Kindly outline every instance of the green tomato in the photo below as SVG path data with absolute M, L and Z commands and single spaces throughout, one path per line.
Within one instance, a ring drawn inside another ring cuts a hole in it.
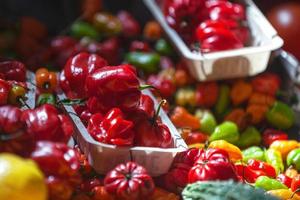
M 251 146 L 253 147 L 250 147 L 242 151 L 243 156 L 243 160 L 244 162 L 248 162 L 249 159 L 255 159 L 263 161 L 265 161 L 265 154 L 264 149 L 263 151 L 260 147 L 256 146 Z
M 299 172 L 300 168 L 300 148 L 296 149 L 295 149 L 290 152 L 289 153 L 287 157 L 287 166 L 291 166 L 291 165 L 295 167 Z
M 210 141 L 219 140 L 226 140 L 227 142 L 234 143 L 239 139 L 239 134 L 237 125 L 235 123 L 228 121 L 223 122 L 223 123 L 216 127 L 214 131 L 210 137 Z

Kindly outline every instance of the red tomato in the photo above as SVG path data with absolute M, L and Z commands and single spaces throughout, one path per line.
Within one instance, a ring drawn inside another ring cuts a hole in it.
M 188 145 L 198 143 L 203 143 L 207 141 L 208 137 L 206 134 L 199 132 L 193 132 L 189 133 L 186 139 L 185 140 L 185 141 Z
M 251 83 L 254 90 L 254 91 L 269 95 L 274 96 L 278 90 L 280 86 L 281 81 L 279 76 L 277 74 L 267 72 L 269 73 L 264 73 L 257 76 L 252 79 Z
M 300 44 L 299 35 L 298 37 L 300 30 L 300 3 L 292 2 L 286 2 L 274 7 L 267 15 L 268 18 L 274 27 L 278 32 L 278 33 L 284 40 L 284 49 L 292 53 L 299 59 L 300 59 Z
M 216 102 L 217 101 L 219 88 L 216 82 L 207 82 L 205 83 L 201 83 L 197 86 L 196 93 L 196 101 L 197 105 L 206 107 L 210 107 L 214 105 Z

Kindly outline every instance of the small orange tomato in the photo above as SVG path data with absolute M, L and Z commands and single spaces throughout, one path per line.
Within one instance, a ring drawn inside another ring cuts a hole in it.
M 55 72 L 51 72 L 49 71 L 45 68 L 41 68 L 37 70 L 35 76 L 36 80 L 36 84 L 39 89 L 43 92 L 47 92 L 49 93 L 54 92 L 57 86 L 57 77 Z

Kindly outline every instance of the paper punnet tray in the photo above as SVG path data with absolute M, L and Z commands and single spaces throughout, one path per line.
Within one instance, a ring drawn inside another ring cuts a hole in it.
M 186 45 L 177 32 L 170 27 L 167 23 L 159 5 L 160 0 L 143 0 L 145 4 L 162 27 L 168 37 L 185 61 L 192 75 L 199 81 L 212 80 L 216 80 L 249 76 L 255 75 L 264 71 L 267 67 L 271 52 L 272 51 L 278 49 L 283 45 L 283 41 L 277 34 L 275 30 L 261 12 L 251 0 L 245 0 L 241 1 L 246 5 L 246 13 L 252 37 L 251 45 L 240 49 L 208 53 L 202 53 L 197 51 L 193 51 Z
M 93 139 L 88 132 L 86 128 L 80 119 L 76 114 L 72 106 L 64 105 L 64 108 L 70 116 L 73 121 L 75 126 L 75 130 L 74 137 L 80 148 L 87 157 L 92 166 L 97 172 L 101 174 L 105 174 L 112 169 L 117 165 L 129 161 L 133 161 L 138 163 L 145 167 L 151 176 L 158 176 L 167 172 L 171 165 L 176 154 L 187 149 L 187 146 L 183 139 L 166 114 L 162 109 L 160 115 L 162 122 L 168 126 L 172 135 L 175 144 L 175 148 L 169 148 L 165 149 L 163 148 L 141 147 L 118 147 L 114 145 L 107 144 L 101 143 Z M 146 90 L 142 92 L 151 96 L 155 103 L 156 108 L 158 104 L 153 96 L 150 91 Z M 64 93 L 60 92 L 58 95 L 58 99 L 65 99 L 66 97 Z

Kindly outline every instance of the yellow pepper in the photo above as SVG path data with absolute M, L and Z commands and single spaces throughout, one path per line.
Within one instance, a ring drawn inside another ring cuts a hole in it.
M 275 190 L 271 190 L 267 192 L 269 194 L 278 198 L 282 200 L 300 200 L 300 196 L 288 189 L 277 189 Z
M 286 168 L 285 175 L 286 175 L 291 178 L 294 178 L 298 173 L 298 171 L 296 169 L 292 168 L 288 168 L 287 170 Z
M 193 144 L 187 146 L 190 148 L 193 148 L 202 149 L 206 146 L 205 145 L 204 143 L 197 143 Z
M 224 140 L 217 140 L 215 141 L 214 141 L 209 144 L 209 148 L 216 148 L 226 150 L 229 155 L 231 161 L 234 162 L 241 160 L 242 160 L 242 153 L 240 149 L 236 146 Z
M 277 140 L 273 142 L 270 146 L 270 148 L 278 151 L 281 153 L 283 160 L 285 160 L 289 152 L 293 150 L 294 149 L 298 148 L 298 142 L 294 140 Z

